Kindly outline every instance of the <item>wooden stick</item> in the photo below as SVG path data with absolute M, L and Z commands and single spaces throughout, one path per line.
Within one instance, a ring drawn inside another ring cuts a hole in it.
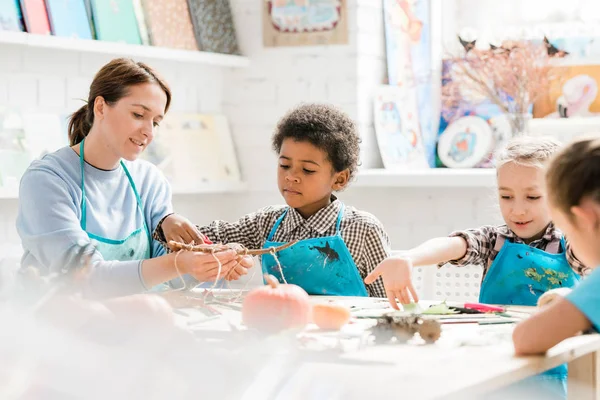
M 216 253 L 229 250 L 235 250 L 238 255 L 261 255 L 270 253 L 273 251 L 278 252 L 290 247 L 297 243 L 297 240 L 293 241 L 277 247 L 273 247 L 265 249 L 246 249 L 242 246 L 234 243 L 226 245 L 221 244 L 209 245 L 205 244 L 199 245 L 192 245 L 174 241 L 169 241 L 169 247 L 174 251 L 182 250 L 207 253 Z

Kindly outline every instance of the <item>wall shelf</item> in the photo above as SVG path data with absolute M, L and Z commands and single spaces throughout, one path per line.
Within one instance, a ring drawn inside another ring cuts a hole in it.
M 243 182 L 210 182 L 212 183 L 207 183 L 193 187 L 183 188 L 185 187 L 172 187 L 172 193 L 174 196 L 183 195 L 213 194 L 238 193 L 247 190 L 247 184 Z
M 247 185 L 243 182 L 213 182 L 193 187 L 183 188 L 172 187 L 172 192 L 173 196 L 186 195 L 217 194 L 234 193 L 239 193 L 244 191 L 247 189 Z M 18 188 L 0 188 L 0 200 L 18 199 Z
M 356 180 L 352 185 L 358 187 L 470 187 L 479 187 L 483 188 L 494 187 L 496 183 L 495 174 L 495 169 L 461 169 L 434 168 L 430 169 L 397 171 L 382 169 L 375 169 L 359 171 Z
M 19 45 L 34 48 L 42 48 L 90 53 L 108 54 L 116 56 L 139 57 L 206 65 L 239 68 L 249 66 L 249 59 L 242 56 L 196 51 L 165 48 L 95 40 L 91 40 L 45 35 L 30 34 L 25 32 L 0 31 L 0 44 Z

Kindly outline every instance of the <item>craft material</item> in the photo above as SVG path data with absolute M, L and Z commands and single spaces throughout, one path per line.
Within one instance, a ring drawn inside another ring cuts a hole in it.
M 315 304 L 312 308 L 312 321 L 320 328 L 326 330 L 338 330 L 350 320 L 350 309 L 344 305 L 332 303 L 325 303 L 323 304 Z
M 271 275 L 265 275 L 265 279 L 267 285 L 254 289 L 248 293 L 243 302 L 242 311 L 242 321 L 247 327 L 256 329 L 265 333 L 275 333 L 283 330 L 290 329 L 302 328 L 309 322 L 311 310 L 310 299 L 308 294 L 301 287 L 291 284 L 279 284 L 276 278 Z
M 378 319 L 376 325 L 370 329 L 375 338 L 376 343 L 386 343 L 393 339 L 400 343 L 405 343 L 413 338 L 415 333 L 419 333 L 422 339 L 429 343 L 433 343 L 437 341 L 441 335 L 441 325 L 438 321 L 430 319 L 424 319 L 418 316 L 404 316 L 398 317 L 390 315 L 386 315 Z

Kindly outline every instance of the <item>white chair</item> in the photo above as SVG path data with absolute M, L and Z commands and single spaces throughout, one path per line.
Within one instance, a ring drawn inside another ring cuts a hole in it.
M 475 302 L 478 300 L 482 275 L 482 268 L 479 266 L 456 267 L 448 264 L 439 269 L 435 266 L 416 267 L 413 272 L 413 283 L 420 298 L 425 300 L 467 302 Z

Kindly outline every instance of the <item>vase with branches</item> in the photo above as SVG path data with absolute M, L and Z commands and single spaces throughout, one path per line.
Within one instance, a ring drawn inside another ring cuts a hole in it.
M 465 46 L 465 55 L 448 58 L 443 76 L 444 83 L 442 87 L 442 115 L 446 120 L 451 121 L 463 115 L 480 104 L 491 103 L 507 116 L 514 136 L 524 133 L 527 121 L 530 117 L 533 104 L 542 96 L 546 95 L 552 81 L 558 78 L 553 73 L 546 45 L 524 41 L 506 41 L 500 47 L 492 46 L 488 49 L 480 49 L 473 46 Z

